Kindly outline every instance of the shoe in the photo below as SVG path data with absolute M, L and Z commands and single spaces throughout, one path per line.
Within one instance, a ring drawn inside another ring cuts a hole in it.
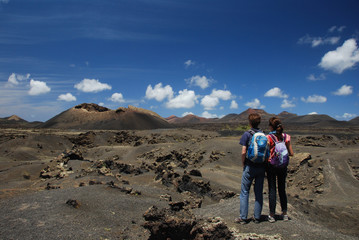
M 288 215 L 282 215 L 283 217 L 283 221 L 288 221 L 289 219 Z
M 260 219 L 258 219 L 253 216 L 252 221 L 257 224 L 260 223 Z
M 268 220 L 270 223 L 274 223 L 276 221 L 275 218 L 269 215 L 268 216 Z
M 238 223 L 242 225 L 249 223 L 246 221 L 248 220 L 244 220 L 240 218 L 235 218 L 235 223 Z

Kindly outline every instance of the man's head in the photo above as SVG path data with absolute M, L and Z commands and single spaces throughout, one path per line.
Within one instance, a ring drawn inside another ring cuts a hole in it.
M 252 114 L 251 113 L 248 117 L 249 123 L 250 124 L 252 128 L 258 128 L 259 125 L 261 121 L 261 116 L 259 114 L 255 113 Z

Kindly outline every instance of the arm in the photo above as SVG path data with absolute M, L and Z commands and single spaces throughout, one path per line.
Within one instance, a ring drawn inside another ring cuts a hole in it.
M 290 141 L 286 143 L 289 155 L 289 156 L 293 156 L 294 154 L 291 143 Z
M 245 160 L 246 156 L 247 147 L 246 146 L 242 146 L 242 151 L 241 155 L 242 159 L 242 166 L 244 167 Z

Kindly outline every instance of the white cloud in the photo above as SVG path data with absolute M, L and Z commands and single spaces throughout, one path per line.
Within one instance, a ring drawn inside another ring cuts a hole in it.
M 211 110 L 215 108 L 219 103 L 219 98 L 211 96 L 212 95 L 206 95 L 206 96 L 202 98 L 201 103 L 201 105 L 203 105 L 205 110 Z
M 217 118 L 219 117 L 215 114 L 212 114 L 207 111 L 206 111 L 204 112 L 203 112 L 201 116 L 205 118 Z
M 238 105 L 236 101 L 234 100 L 231 101 L 230 109 L 238 109 Z
M 169 108 L 190 108 L 194 107 L 197 102 L 197 96 L 196 96 L 194 91 L 185 89 L 181 91 L 179 91 L 179 93 L 176 97 L 172 98 L 166 103 L 166 107 Z
M 207 110 L 211 110 L 213 109 L 219 104 L 220 100 L 229 100 L 232 96 L 231 92 L 227 90 L 219 90 L 213 89 L 211 94 L 210 95 L 206 95 L 201 101 L 201 105 L 203 105 L 206 111 Z
M 214 81 L 213 79 L 210 79 L 205 76 L 201 76 L 198 75 L 194 76 L 190 77 L 192 78 L 186 79 L 186 81 L 189 85 L 193 85 L 201 87 L 203 89 L 209 87 L 210 83 Z
M 340 37 L 336 36 L 321 38 L 323 37 L 312 37 L 308 35 L 305 36 L 299 39 L 298 43 L 301 44 L 311 44 L 312 47 L 316 47 L 322 45 L 328 44 L 333 45 L 338 43 L 340 39 Z
M 316 112 L 312 112 L 310 113 L 306 114 L 308 115 L 318 115 L 318 113 Z
M 158 83 L 153 89 L 151 85 L 150 84 L 147 88 L 145 97 L 148 99 L 155 99 L 160 102 L 161 101 L 162 101 L 166 98 L 170 99 L 173 98 L 173 94 L 174 94 L 171 86 L 169 85 L 162 87 L 162 83 Z
M 288 98 L 288 95 L 283 93 L 281 89 L 277 87 L 275 87 L 271 89 L 266 92 L 264 96 L 267 97 L 273 97 L 284 98 Z
M 334 95 L 343 96 L 349 95 L 353 93 L 353 88 L 352 86 L 344 85 L 342 87 L 337 90 L 338 91 L 333 92 Z
M 257 99 L 255 99 L 251 102 L 248 102 L 244 105 L 250 108 L 257 109 L 264 109 L 265 107 L 265 106 L 261 104 L 259 99 L 255 98 Z
M 38 95 L 47 93 L 51 91 L 51 87 L 50 89 L 45 82 L 39 81 L 38 81 L 31 79 L 30 84 L 30 89 L 28 93 L 30 95 Z
M 216 97 L 222 100 L 229 100 L 232 96 L 231 92 L 228 90 L 219 90 L 213 89 L 211 95 L 211 96 Z
M 28 80 L 30 78 L 30 74 L 22 75 L 14 73 L 13 73 L 9 76 L 8 81 L 6 85 L 7 87 L 12 86 L 19 85 L 20 81 Z
M 331 32 L 331 33 L 336 31 L 341 32 L 347 27 L 345 26 L 336 27 L 338 26 L 333 26 L 327 31 Z
M 120 103 L 124 103 L 125 101 L 123 97 L 122 93 L 116 93 L 112 94 L 111 98 L 109 98 L 110 101 Z
M 63 94 L 59 95 L 57 100 L 71 102 L 71 101 L 75 101 L 77 100 L 75 96 L 74 96 L 70 93 L 66 93 L 68 94 Z
M 348 120 L 356 117 L 358 115 L 349 113 L 344 113 L 342 117 L 341 115 L 340 118 L 342 118 Z
M 184 117 L 188 115 L 195 115 L 191 112 L 184 112 L 182 115 L 182 117 Z
M 287 99 L 283 99 L 283 101 L 281 105 L 281 108 L 292 108 L 296 106 L 293 102 Z
M 105 83 L 101 83 L 99 80 L 93 79 L 83 79 L 82 81 L 74 86 L 77 89 L 83 92 L 92 92 L 94 93 L 106 90 L 111 90 L 112 88 L 111 86 Z
M 186 68 L 190 67 L 191 65 L 195 65 L 195 62 L 191 60 L 188 60 L 184 63 Z
M 336 50 L 327 52 L 322 58 L 320 64 L 319 62 L 319 66 L 323 68 L 323 69 L 330 70 L 336 73 L 340 74 L 345 70 L 349 69 L 355 66 L 355 64 L 359 62 L 359 50 L 355 39 L 349 39 L 345 41 L 343 45 L 337 48 Z
M 325 80 L 326 78 L 325 74 L 320 74 L 320 75 L 316 77 L 314 74 L 310 74 L 307 78 L 308 80 L 313 81 Z
M 327 98 L 323 96 L 317 95 L 314 95 L 310 96 L 306 97 L 308 98 L 301 97 L 301 99 L 303 102 L 310 103 L 325 103 L 327 100 Z

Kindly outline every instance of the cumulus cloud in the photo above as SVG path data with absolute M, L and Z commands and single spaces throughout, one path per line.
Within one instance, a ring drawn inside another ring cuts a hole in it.
M 231 101 L 230 109 L 238 109 L 238 105 L 236 101 L 234 100 Z
M 271 89 L 266 92 L 264 96 L 267 97 L 273 97 L 284 98 L 288 98 L 288 95 L 283 93 L 283 92 L 280 88 L 276 87 L 275 87 Z
M 265 107 L 265 106 L 261 104 L 259 99 L 255 98 L 252 102 L 248 102 L 244 105 L 250 108 L 257 109 L 264 109 Z
M 312 113 L 308 113 L 308 115 L 318 115 L 318 113 L 316 112 L 310 112 Z
M 72 102 L 70 101 L 75 101 L 77 100 L 75 96 L 74 96 L 70 93 L 66 93 L 68 94 L 63 94 L 59 95 L 57 100 L 61 101 Z
M 205 118 L 217 118 L 219 117 L 215 114 L 212 114 L 207 111 L 206 111 L 204 112 L 203 112 L 201 116 Z
M 198 75 L 194 76 L 190 77 L 192 78 L 186 79 L 186 81 L 190 86 L 195 85 L 193 86 L 198 86 L 203 89 L 209 87 L 210 83 L 213 82 L 213 79 L 210 79 L 205 76 L 201 76 Z
M 166 103 L 166 107 L 169 108 L 191 108 L 195 106 L 195 105 L 198 101 L 194 91 L 185 89 L 181 91 L 179 91 L 179 93 L 176 97 L 172 98 Z
M 299 39 L 298 43 L 301 44 L 311 44 L 312 47 L 316 47 L 322 45 L 328 44 L 333 45 L 338 43 L 340 39 L 340 37 L 336 36 L 321 38 L 323 37 L 312 37 L 308 35 L 305 36 Z
M 28 80 L 30 78 L 30 74 L 28 74 L 24 75 L 13 73 L 9 76 L 8 81 L 6 85 L 7 87 L 19 85 L 20 82 L 23 81 Z
M 191 60 L 187 60 L 184 64 L 186 68 L 190 67 L 191 65 L 195 65 L 195 62 Z
M 326 78 L 325 74 L 321 74 L 318 76 L 313 75 L 315 74 L 311 74 L 306 78 L 311 81 L 316 81 L 325 80 Z
M 355 39 L 349 39 L 345 41 L 343 45 L 337 48 L 336 50 L 327 52 L 322 58 L 320 64 L 319 62 L 319 66 L 323 68 L 323 69 L 330 70 L 336 73 L 341 74 L 342 72 L 355 66 L 355 64 L 359 62 L 359 50 Z
M 185 112 L 180 116 L 184 117 L 188 115 L 195 115 L 191 112 Z
M 120 103 L 124 103 L 125 101 L 123 97 L 122 93 L 114 93 L 109 99 L 110 101 Z
M 287 99 L 284 99 L 281 105 L 281 108 L 292 108 L 296 106 L 293 102 Z
M 349 113 L 344 113 L 343 116 L 338 116 L 338 118 L 340 118 L 348 120 L 356 117 L 358 115 Z
M 90 92 L 94 93 L 106 90 L 111 90 L 112 88 L 111 86 L 105 83 L 101 83 L 99 80 L 95 79 L 84 79 L 79 83 L 77 83 L 74 87 L 79 90 L 83 92 Z
M 301 99 L 303 102 L 310 103 L 325 103 L 327 100 L 327 98 L 323 96 L 317 95 L 314 95 L 310 96 L 306 97 L 308 98 L 301 97 Z
M 51 88 L 47 86 L 47 84 L 46 83 L 42 81 L 38 81 L 31 79 L 30 84 L 30 89 L 28 93 L 30 95 L 39 95 L 47 93 L 51 91 Z
M 211 96 L 216 97 L 222 100 L 229 100 L 232 96 L 231 92 L 228 90 L 219 90 L 213 89 L 211 95 Z
M 213 89 L 211 94 L 204 97 L 203 97 L 201 101 L 201 105 L 203 105 L 206 111 L 207 110 L 211 110 L 213 109 L 219 104 L 220 100 L 229 100 L 232 96 L 231 92 L 227 90 L 219 90 Z
M 334 95 L 342 96 L 351 95 L 353 92 L 353 88 L 352 86 L 344 85 L 342 87 L 337 90 L 338 91 L 333 92 Z
M 215 108 L 219 103 L 219 98 L 208 95 L 206 95 L 206 96 L 202 98 L 201 102 L 201 106 L 202 104 L 206 110 L 211 110 Z
M 155 99 L 160 102 L 164 100 L 166 98 L 170 99 L 173 98 L 173 94 L 174 94 L 171 86 L 169 85 L 162 87 L 162 83 L 158 83 L 153 89 L 151 85 L 150 84 L 147 88 L 145 97 L 148 99 Z

